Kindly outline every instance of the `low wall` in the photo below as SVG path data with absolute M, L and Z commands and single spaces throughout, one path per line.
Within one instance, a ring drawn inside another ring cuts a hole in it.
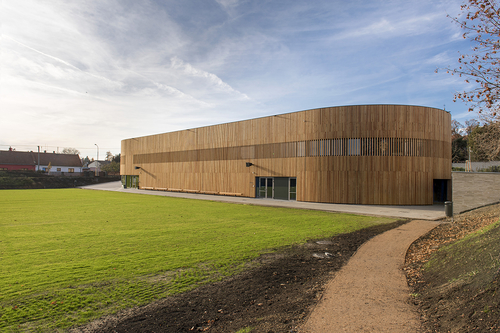
M 500 166 L 500 161 L 490 161 L 488 162 L 471 162 L 472 171 L 477 171 L 483 169 L 485 169 L 492 166 Z M 460 167 L 465 169 L 466 163 L 452 163 L 452 167 Z
M 456 214 L 479 207 L 500 202 L 500 173 L 470 172 L 452 172 L 453 191 L 452 189 L 454 214 Z
M 34 189 L 57 188 L 69 188 L 89 185 L 120 180 L 120 176 L 104 177 L 79 177 L 66 177 L 49 175 L 26 171 L 27 172 L 13 171 L 0 171 L 0 190 L 5 189 Z

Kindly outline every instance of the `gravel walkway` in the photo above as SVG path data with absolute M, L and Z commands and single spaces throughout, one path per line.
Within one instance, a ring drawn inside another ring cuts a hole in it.
M 309 317 L 301 331 L 314 333 L 325 332 L 418 332 L 420 328 L 420 320 L 415 308 L 409 303 L 410 293 L 402 268 L 404 264 L 405 253 L 412 242 L 435 227 L 440 222 L 414 220 L 406 224 L 375 237 L 361 246 L 357 252 L 337 274 L 327 286 L 322 298 Z

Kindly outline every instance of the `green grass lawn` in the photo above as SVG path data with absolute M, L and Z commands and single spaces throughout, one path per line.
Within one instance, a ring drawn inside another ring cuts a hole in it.
M 393 219 L 369 217 L 313 211 L 243 205 L 123 193 L 69 189 L 52 190 L 0 190 L 0 331 L 52 331 L 82 324 L 101 316 L 126 308 L 144 304 L 241 271 L 245 263 L 263 253 L 308 240 L 356 230 L 378 223 L 392 223 Z

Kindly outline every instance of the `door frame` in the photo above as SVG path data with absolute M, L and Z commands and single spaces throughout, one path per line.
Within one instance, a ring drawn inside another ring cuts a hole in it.
M 296 200 L 297 191 L 296 188 L 297 183 L 296 181 L 296 177 L 274 177 L 267 176 L 263 177 L 256 177 L 256 198 L 269 199 L 275 199 L 275 183 L 275 178 L 287 178 L 288 188 L 288 199 L 276 199 L 277 200 Z M 293 179 L 295 182 L 295 191 L 291 192 L 291 182 Z M 261 186 L 263 180 L 264 186 Z M 294 198 L 291 199 L 291 194 Z M 271 189 L 268 187 L 271 186 Z

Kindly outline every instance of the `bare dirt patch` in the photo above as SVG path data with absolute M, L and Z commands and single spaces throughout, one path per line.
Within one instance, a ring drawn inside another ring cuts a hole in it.
M 472 251 L 467 253 L 468 248 L 474 248 L 477 244 L 465 243 L 463 249 L 455 255 L 465 255 L 465 260 L 460 260 L 460 265 L 456 264 L 443 266 L 445 271 L 437 272 L 422 269 L 434 253 L 444 246 L 464 237 L 497 221 L 500 216 L 500 204 L 495 204 L 455 216 L 453 222 L 443 223 L 413 243 L 407 252 L 405 269 L 409 286 L 413 289 L 414 303 L 418 306 L 426 332 L 500 332 L 500 292 L 498 258 L 488 257 L 494 250 L 498 251 L 498 246 L 489 246 L 482 251 Z M 450 261 L 457 258 L 446 258 L 451 252 L 436 253 L 435 259 Z M 491 235 L 493 241 L 497 243 L 500 238 L 500 231 Z M 484 264 L 483 259 L 489 260 L 489 265 L 494 262 L 497 267 L 488 267 Z M 480 272 L 486 269 L 490 269 L 478 279 Z M 464 275 L 463 271 L 472 273 Z
M 277 254 L 262 256 L 259 266 L 224 281 L 203 286 L 189 292 L 174 296 L 144 307 L 125 311 L 115 316 L 103 318 L 86 326 L 71 330 L 75 332 L 227 332 L 234 332 L 246 328 L 252 328 L 251 332 L 294 332 L 307 316 L 313 305 L 317 303 L 326 284 L 331 278 L 333 273 L 340 269 L 364 242 L 381 233 L 403 224 L 408 221 L 399 221 L 394 223 L 375 226 L 351 233 L 338 235 L 320 242 L 311 241 L 304 245 L 291 247 Z M 316 253 L 324 256 L 312 256 Z
M 400 221 L 392 224 L 376 226 L 352 233 L 339 235 L 319 242 L 311 241 L 301 246 L 292 247 L 279 253 L 264 255 L 259 260 L 259 266 L 224 281 L 203 286 L 189 292 L 174 296 L 144 307 L 125 311 L 115 316 L 106 317 L 72 331 L 77 332 L 236 332 L 296 332 L 320 298 L 328 281 L 349 259 L 364 242 L 381 233 L 407 222 Z M 442 247 L 495 222 L 500 216 L 500 205 L 493 205 L 455 216 L 454 222 L 443 223 L 413 243 L 407 252 L 405 269 L 409 286 L 412 290 L 413 302 L 420 312 L 425 332 L 500 332 L 500 288 L 497 275 L 490 283 L 477 285 L 466 279 L 459 279 L 443 282 L 441 277 L 425 273 L 422 268 L 432 254 Z

